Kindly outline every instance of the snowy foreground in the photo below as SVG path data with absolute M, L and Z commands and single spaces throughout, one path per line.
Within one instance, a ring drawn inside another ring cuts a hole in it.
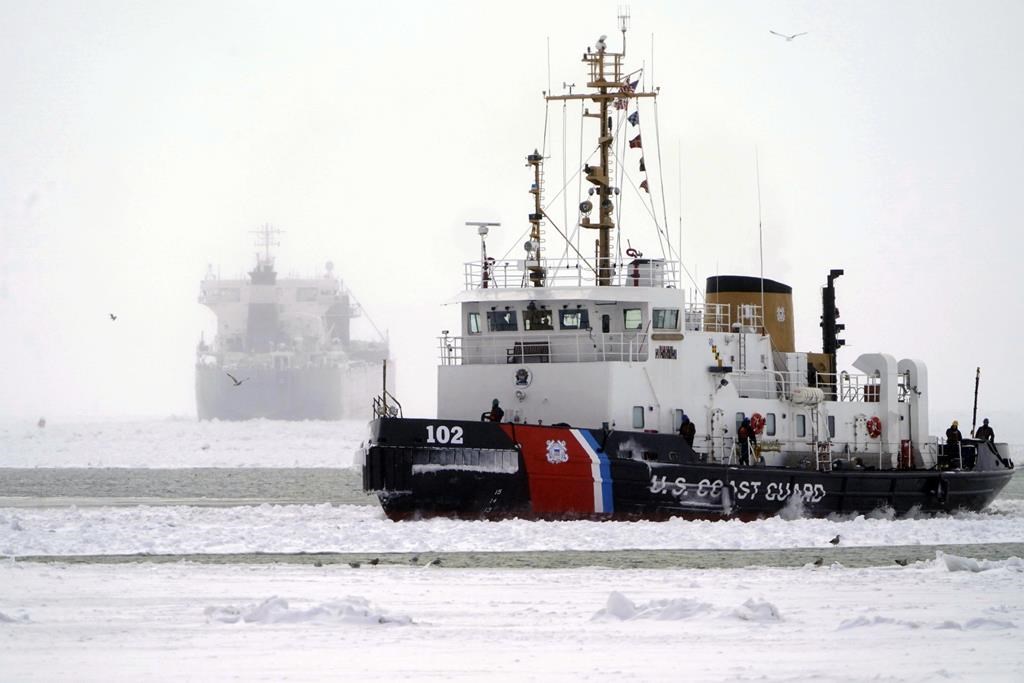
M 789 569 L 687 570 L 464 570 L 435 568 L 266 565 L 228 566 L 186 564 L 74 565 L 3 562 L 0 567 L 0 679 L 21 681 L 178 679 L 303 680 L 599 680 L 632 681 L 726 680 L 905 681 L 1024 681 L 1024 563 L 1019 558 L 987 563 L 939 553 L 937 559 L 893 568 L 847 569 L 838 565 Z

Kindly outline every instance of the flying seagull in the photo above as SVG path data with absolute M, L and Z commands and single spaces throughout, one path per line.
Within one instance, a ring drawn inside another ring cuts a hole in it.
M 787 42 L 791 42 L 797 37 L 807 34 L 809 32 L 804 32 L 788 35 L 776 32 L 773 30 L 768 31 L 774 35 L 784 38 Z
M 239 380 L 230 373 L 226 373 L 229 378 L 233 381 L 233 386 L 239 386 L 250 378 L 247 377 L 243 379 Z
M 115 314 L 111 313 L 110 312 L 109 316 L 112 321 L 116 321 L 117 320 L 117 316 Z

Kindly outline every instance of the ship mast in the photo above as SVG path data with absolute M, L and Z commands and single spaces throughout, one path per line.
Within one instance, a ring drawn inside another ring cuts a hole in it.
M 582 59 L 589 67 L 589 78 L 586 86 L 592 91 L 577 94 L 559 95 L 546 95 L 546 101 L 591 100 L 598 105 L 598 113 L 591 113 L 589 109 L 584 110 L 583 117 L 599 119 L 598 147 L 599 165 L 586 165 L 583 170 L 587 181 L 593 185 L 591 192 L 597 194 L 599 217 L 595 223 L 588 214 L 592 206 L 588 200 L 580 204 L 584 215 L 580 223 L 580 227 L 598 230 L 597 251 L 597 284 L 602 287 L 611 285 L 613 273 L 611 253 L 611 236 L 615 226 L 613 196 L 616 190 L 610 185 L 611 173 L 610 166 L 613 142 L 612 119 L 608 112 L 616 100 L 638 99 L 644 97 L 656 97 L 657 92 L 637 92 L 628 79 L 631 74 L 624 74 L 625 40 L 629 19 L 629 14 L 620 14 L 619 27 L 622 34 L 622 52 L 612 52 L 607 49 L 604 35 L 600 38 L 594 48 L 588 48 Z
M 262 258 L 257 254 L 258 265 L 266 264 L 271 266 L 272 262 L 269 249 L 273 246 L 280 246 L 278 239 L 282 231 L 273 227 L 269 224 L 264 224 L 259 230 L 249 231 L 253 234 L 257 236 L 255 245 L 263 250 L 264 253 Z

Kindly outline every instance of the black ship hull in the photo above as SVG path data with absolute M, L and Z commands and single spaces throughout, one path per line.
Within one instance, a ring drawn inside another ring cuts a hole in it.
M 244 420 L 261 418 L 280 420 L 335 420 L 368 416 L 372 397 L 379 389 L 380 363 L 367 363 L 352 367 L 333 366 L 277 369 L 268 367 L 238 368 L 230 372 L 243 382 L 236 386 L 221 366 L 200 364 L 196 366 L 196 393 L 198 417 L 202 420 Z
M 372 439 L 361 453 L 364 490 L 377 493 L 385 512 L 392 519 L 445 516 L 474 519 L 665 519 L 673 517 L 754 519 L 782 513 L 787 507 L 800 514 L 819 517 L 891 509 L 897 514 L 978 511 L 991 503 L 1013 475 L 1013 464 L 987 444 L 979 443 L 970 469 L 832 470 L 728 465 L 702 462 L 701 457 L 676 435 L 577 429 L 566 426 L 539 426 L 458 421 L 384 418 L 372 422 Z

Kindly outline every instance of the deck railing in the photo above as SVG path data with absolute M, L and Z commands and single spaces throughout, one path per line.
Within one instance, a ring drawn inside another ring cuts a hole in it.
M 438 338 L 441 366 L 459 365 L 594 362 L 609 361 L 646 361 L 649 355 L 649 343 L 648 334 L 641 332 L 617 333 L 600 333 L 592 330 L 575 333 L 564 332 L 548 335 L 522 335 L 510 334 L 472 335 L 463 337 L 443 336 Z
M 478 261 L 464 263 L 465 289 L 470 290 L 485 288 L 507 289 L 514 288 L 526 288 L 541 285 L 548 288 L 590 286 L 596 285 L 597 259 L 549 259 L 520 259 L 482 262 Z M 609 264 L 607 269 L 611 274 L 611 286 L 628 287 L 679 287 L 679 273 L 678 262 L 659 259 L 633 259 Z
M 761 306 L 753 304 L 745 304 L 738 306 L 734 316 L 731 304 L 693 302 L 687 304 L 684 310 L 685 329 L 689 331 L 726 333 L 736 331 L 736 325 L 744 331 L 760 331 L 763 327 L 763 318 Z
M 734 370 L 730 375 L 740 396 L 746 398 L 766 398 L 792 399 L 794 389 L 808 387 L 820 389 L 826 400 L 849 402 L 878 403 L 881 397 L 881 380 L 873 375 L 849 373 L 845 371 L 840 373 L 818 373 L 809 378 L 806 372 L 763 370 L 741 371 Z M 897 378 L 898 386 L 905 385 L 905 377 L 901 374 Z M 907 392 L 901 390 L 898 395 L 899 401 L 904 401 Z

